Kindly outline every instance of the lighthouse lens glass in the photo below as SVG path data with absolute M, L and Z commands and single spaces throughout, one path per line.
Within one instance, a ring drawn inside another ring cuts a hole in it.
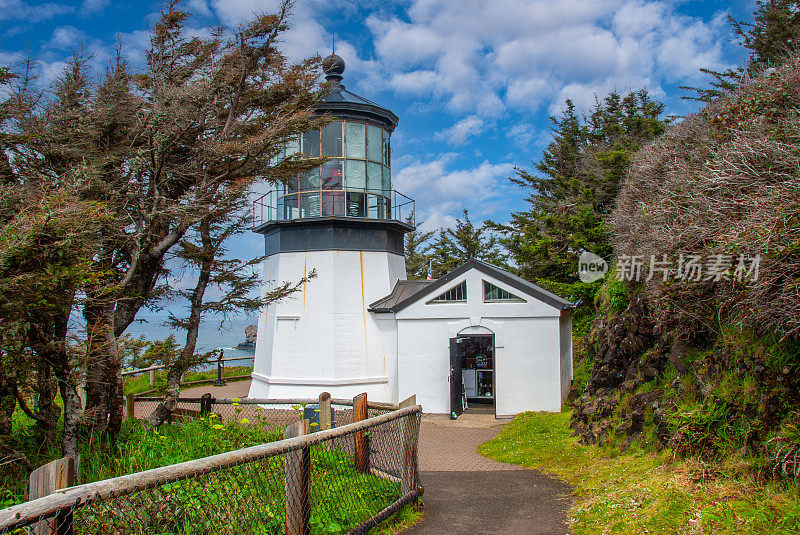
M 322 156 L 343 156 L 343 123 L 340 121 L 334 121 L 322 129 Z
M 299 184 L 300 190 L 304 191 L 316 189 L 319 189 L 320 185 L 320 169 L 314 169 L 314 170 L 304 173 L 300 177 Z
M 368 188 L 371 192 L 376 193 L 380 192 L 382 188 L 382 167 L 380 164 L 369 162 L 368 167 Z
M 389 143 L 390 136 L 388 132 L 384 131 L 383 130 L 382 148 L 383 164 L 390 167 L 390 141 Z
M 382 183 L 383 191 L 384 195 L 390 195 L 391 189 L 391 172 L 389 167 L 384 166 L 383 169 Z
M 348 122 L 346 128 L 346 156 L 349 158 L 353 158 L 366 159 L 366 125 L 361 123 Z
M 322 168 L 322 189 L 342 189 L 343 185 L 343 167 L 341 158 L 324 162 Z
M 348 190 L 357 189 L 362 190 L 366 188 L 366 183 L 367 179 L 366 174 L 366 166 L 364 161 L 347 159 L 346 162 L 346 186 Z
M 377 162 L 382 162 L 382 130 L 379 128 L 368 124 L 367 129 L 367 147 L 368 159 Z
M 313 130 L 304 133 L 302 140 L 302 150 L 303 154 L 313 157 L 320 157 L 320 132 L 317 130 Z
M 347 196 L 347 215 L 350 217 L 365 217 L 366 215 L 365 193 L 353 192 L 348 191 Z

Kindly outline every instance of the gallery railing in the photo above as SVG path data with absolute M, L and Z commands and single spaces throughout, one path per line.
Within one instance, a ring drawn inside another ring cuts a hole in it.
M 414 222 L 415 200 L 395 190 L 368 190 L 346 188 L 348 189 L 320 189 L 287 192 L 283 189 L 271 190 L 254 201 L 254 229 L 271 222 L 326 218 L 331 217 L 366 220 L 386 220 L 405 221 L 410 215 L 412 226 Z

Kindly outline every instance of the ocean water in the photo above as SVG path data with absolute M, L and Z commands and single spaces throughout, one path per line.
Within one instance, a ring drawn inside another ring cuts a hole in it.
M 236 350 L 236 346 L 246 340 L 245 329 L 248 325 L 253 325 L 257 323 L 257 316 L 249 317 L 244 316 L 230 318 L 221 323 L 220 319 L 212 318 L 202 320 L 198 335 L 197 352 L 205 352 L 218 349 L 222 349 L 226 358 L 241 357 L 254 357 L 254 350 Z M 185 343 L 185 331 L 169 327 L 164 324 L 168 318 L 168 314 L 158 314 L 141 312 L 137 316 L 137 320 L 132 323 L 125 332 L 136 338 L 142 335 L 149 340 L 164 340 L 172 333 L 181 346 Z M 233 366 L 234 365 L 252 366 L 253 360 L 242 360 L 225 364 Z

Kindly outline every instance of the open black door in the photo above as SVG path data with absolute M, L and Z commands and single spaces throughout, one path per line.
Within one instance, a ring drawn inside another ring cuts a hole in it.
M 451 411 L 450 415 L 453 420 L 463 413 L 462 391 L 463 387 L 462 370 L 462 362 L 460 349 L 460 345 L 457 338 L 450 338 L 450 407 Z

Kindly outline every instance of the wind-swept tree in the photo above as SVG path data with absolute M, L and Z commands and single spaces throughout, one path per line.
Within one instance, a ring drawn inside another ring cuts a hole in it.
M 229 191 L 223 204 L 213 206 L 209 214 L 178 244 L 176 255 L 197 278 L 195 285 L 191 290 L 181 290 L 168 292 L 167 296 L 183 298 L 188 302 L 188 314 L 183 317 L 170 313 L 169 325 L 186 332 L 185 343 L 181 349 L 169 355 L 163 364 L 167 365 L 167 382 L 164 401 L 158 405 L 148 419 L 149 424 L 156 427 L 162 424 L 177 405 L 181 376 L 193 366 L 207 359 L 209 355 L 198 353 L 196 349 L 201 320 L 221 317 L 225 318 L 234 313 L 254 313 L 266 304 L 280 300 L 299 290 L 306 281 L 317 274 L 313 271 L 307 276 L 298 281 L 284 281 L 259 297 L 255 294 L 263 280 L 257 268 L 264 257 L 246 259 L 228 258 L 226 244 L 233 237 L 250 230 L 253 222 L 248 190 L 235 187 L 239 191 Z M 207 295 L 210 289 L 215 290 L 215 298 L 209 299 Z
M 285 144 L 300 132 L 320 127 L 325 121 L 314 116 L 313 107 L 325 88 L 319 84 L 319 57 L 292 65 L 277 48 L 280 36 L 287 28 L 290 2 L 283 2 L 276 13 L 258 16 L 251 22 L 235 29 L 211 29 L 206 37 L 190 37 L 184 24 L 188 15 L 171 0 L 151 32 L 151 45 L 143 72 L 132 72 L 121 53 L 98 82 L 90 80 L 85 58 L 76 55 L 51 92 L 37 95 L 30 84 L 21 84 L 11 100 L 11 119 L 3 123 L 0 171 L 4 187 L 0 209 L 0 224 L 6 224 L 17 199 L 37 199 L 36 193 L 69 192 L 68 209 L 88 213 L 75 218 L 91 236 L 79 242 L 65 240 L 69 252 L 85 273 L 56 291 L 51 284 L 38 287 L 64 300 L 54 321 L 41 319 L 41 344 L 27 332 L 19 351 L 59 351 L 64 365 L 52 367 L 65 403 L 64 452 L 76 453 L 79 423 L 114 438 L 122 422 L 122 377 L 118 339 L 143 305 L 157 298 L 157 284 L 165 277 L 168 253 L 192 231 L 201 233 L 204 223 L 212 229 L 219 210 L 257 180 L 282 181 L 319 163 L 290 157 L 275 163 Z M 66 321 L 74 307 L 79 307 L 86 321 L 87 339 L 79 362 L 65 345 Z M 42 211 L 48 239 L 57 241 L 75 230 L 70 227 L 54 235 L 50 228 L 59 221 Z M 82 413 L 74 387 L 85 378 L 86 408 Z M 42 255 L 41 274 L 52 268 Z

